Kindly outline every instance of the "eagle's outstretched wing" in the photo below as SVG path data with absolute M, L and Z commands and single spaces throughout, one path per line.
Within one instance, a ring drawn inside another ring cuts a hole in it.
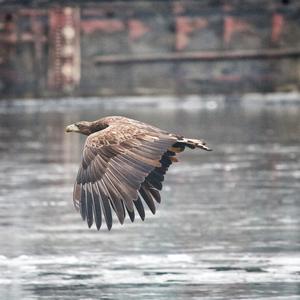
M 145 215 L 142 199 L 144 200 L 152 212 L 155 213 L 155 201 L 160 202 L 160 196 L 159 192 L 162 187 L 162 182 L 164 179 L 164 175 L 171 163 L 176 160 L 175 153 L 184 150 L 184 145 L 177 142 L 178 138 L 166 132 L 157 130 L 153 127 L 146 127 L 138 124 L 120 123 L 116 125 L 112 124 L 103 130 L 94 133 L 88 136 L 84 147 L 82 161 L 77 177 L 74 188 L 73 200 L 75 206 L 80 212 L 83 219 L 87 221 L 89 227 L 95 222 L 97 229 L 101 227 L 103 215 L 109 230 L 112 226 L 112 208 L 115 212 L 120 222 L 123 223 L 127 212 L 131 220 L 134 221 L 134 206 L 144 221 Z

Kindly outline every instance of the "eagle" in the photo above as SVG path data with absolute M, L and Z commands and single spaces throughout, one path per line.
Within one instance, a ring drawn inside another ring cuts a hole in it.
M 120 223 L 123 224 L 127 213 L 132 223 L 135 218 L 135 210 L 144 222 L 145 216 L 144 203 L 148 206 L 151 212 L 155 215 L 156 209 L 155 203 L 161 203 L 160 193 L 166 172 L 172 163 L 177 161 L 176 154 L 183 151 L 187 147 L 193 149 L 198 148 L 208 151 L 212 150 L 202 140 L 189 138 L 169 132 L 139 121 L 121 116 L 108 116 L 95 121 L 82 121 L 66 126 L 66 132 L 76 132 L 87 136 L 83 150 L 82 159 L 74 186 L 73 195 L 73 202 L 75 207 L 80 213 L 83 220 L 87 222 L 89 229 L 94 222 L 98 231 L 105 219 L 108 230 L 112 229 L 113 219 L 112 211 L 114 211 Z

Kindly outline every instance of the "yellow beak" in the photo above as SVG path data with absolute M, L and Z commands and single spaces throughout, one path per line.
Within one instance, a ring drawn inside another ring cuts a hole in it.
M 80 131 L 78 127 L 74 124 L 72 124 L 70 125 L 65 128 L 65 132 L 79 132 Z

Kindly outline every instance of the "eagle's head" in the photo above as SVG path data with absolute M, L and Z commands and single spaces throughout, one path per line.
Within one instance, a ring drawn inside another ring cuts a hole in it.
M 80 133 L 85 135 L 89 135 L 95 132 L 105 129 L 108 125 L 100 120 L 95 121 L 91 122 L 87 121 L 80 121 L 70 125 L 66 127 L 65 131 L 68 132 L 75 132 Z
M 84 121 L 79 121 L 81 122 L 77 122 L 66 127 L 65 131 L 68 132 L 75 132 L 80 133 L 85 135 L 89 135 L 94 132 L 93 129 L 92 122 Z

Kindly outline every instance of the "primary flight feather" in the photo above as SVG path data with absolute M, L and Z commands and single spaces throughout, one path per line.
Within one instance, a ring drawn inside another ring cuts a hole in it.
M 143 200 L 147 205 L 152 213 L 156 211 L 155 202 L 161 203 L 160 192 L 165 174 L 172 163 L 177 161 L 176 154 L 183 151 L 187 147 L 192 149 L 199 148 L 210 151 L 203 141 L 196 139 L 191 139 L 159 129 L 155 127 L 129 118 L 117 116 L 103 118 L 93 122 L 81 121 L 66 127 L 66 132 L 77 132 L 88 136 L 84 146 L 82 160 L 74 186 L 73 201 L 76 209 L 80 211 L 83 220 L 86 220 L 89 227 L 94 223 L 99 231 L 104 219 L 109 230 L 112 226 L 112 208 L 122 225 L 127 214 L 133 223 L 136 210 L 143 221 L 145 217 Z

